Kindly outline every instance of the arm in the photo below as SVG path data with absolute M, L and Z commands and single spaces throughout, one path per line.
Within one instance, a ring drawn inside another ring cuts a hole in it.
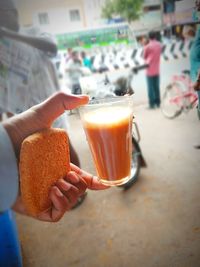
M 0 36 L 5 37 L 18 41 L 20 41 L 29 45 L 35 48 L 47 53 L 52 56 L 55 56 L 57 53 L 57 45 L 52 42 L 46 39 L 39 37 L 35 37 L 29 36 L 14 32 L 4 28 L 0 28 Z
M 148 47 L 146 46 L 144 47 L 143 56 L 146 61 L 148 57 Z
M 0 212 L 2 212 L 10 208 L 14 202 L 18 194 L 18 175 L 17 164 L 15 155 L 11 141 L 8 136 L 7 133 L 1 123 L 0 125 Z

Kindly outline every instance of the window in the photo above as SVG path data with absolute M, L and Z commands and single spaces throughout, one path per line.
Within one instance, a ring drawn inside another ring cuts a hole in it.
M 38 16 L 40 25 L 45 25 L 49 24 L 49 20 L 48 13 L 39 13 Z
M 70 13 L 70 20 L 73 22 L 80 21 L 80 14 L 79 10 L 70 10 L 69 15 Z
M 161 9 L 160 5 L 156 5 L 154 6 L 148 6 L 144 7 L 144 11 L 147 12 L 153 11 L 157 11 Z

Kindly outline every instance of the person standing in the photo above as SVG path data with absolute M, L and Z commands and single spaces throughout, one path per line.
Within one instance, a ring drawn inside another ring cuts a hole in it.
M 162 48 L 162 46 L 160 42 L 156 40 L 156 33 L 152 31 L 152 32 L 149 33 L 149 41 L 147 45 L 145 45 L 144 50 L 143 56 L 146 64 L 148 64 L 148 67 L 146 72 L 147 80 L 148 97 L 149 103 L 149 108 L 152 109 L 160 106 L 160 59 Z
M 72 52 L 73 52 L 72 48 L 67 48 L 67 53 L 65 59 L 66 64 L 72 57 Z
M 198 74 L 200 70 L 200 28 L 198 28 L 197 31 L 195 38 L 190 51 L 190 74 L 192 82 L 194 83 L 199 79 Z M 200 103 L 200 95 L 199 91 L 197 91 L 199 100 Z M 200 106 L 198 110 L 199 114 L 199 119 L 200 117 Z
M 81 54 L 82 61 L 84 66 L 91 70 L 92 70 L 92 64 L 91 60 L 87 55 L 85 51 L 82 51 Z
M 83 66 L 81 61 L 79 57 L 79 53 L 76 51 L 72 51 L 71 56 L 71 60 L 70 58 L 66 65 L 66 69 L 65 70 L 68 75 L 68 76 L 70 83 L 71 90 L 72 94 L 81 94 L 81 88 L 79 80 L 83 75 Z
M 193 11 L 193 18 L 194 22 L 196 25 L 196 33 L 190 52 L 190 75 L 191 79 L 194 84 L 194 89 L 197 93 L 198 99 L 197 114 L 200 121 L 200 0 L 196 0 L 195 5 L 195 7 Z M 196 149 L 200 149 L 200 144 L 198 144 L 194 146 Z

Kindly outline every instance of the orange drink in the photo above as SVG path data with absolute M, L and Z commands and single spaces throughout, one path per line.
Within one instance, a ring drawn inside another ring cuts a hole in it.
M 98 177 L 103 184 L 110 185 L 119 185 L 128 181 L 130 177 L 132 148 L 132 97 L 116 97 L 103 102 L 97 103 L 89 104 L 80 108 L 80 113 L 84 128 L 93 158 Z

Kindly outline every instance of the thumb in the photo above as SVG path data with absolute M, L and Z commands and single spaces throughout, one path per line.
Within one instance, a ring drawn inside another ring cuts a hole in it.
M 67 110 L 70 110 L 76 108 L 80 106 L 88 103 L 89 99 L 89 97 L 85 95 L 69 95 L 62 92 L 60 92 L 55 94 L 42 103 L 34 107 L 35 111 L 40 113 L 40 114 L 46 122 L 47 124 L 51 125 L 51 123 Z

